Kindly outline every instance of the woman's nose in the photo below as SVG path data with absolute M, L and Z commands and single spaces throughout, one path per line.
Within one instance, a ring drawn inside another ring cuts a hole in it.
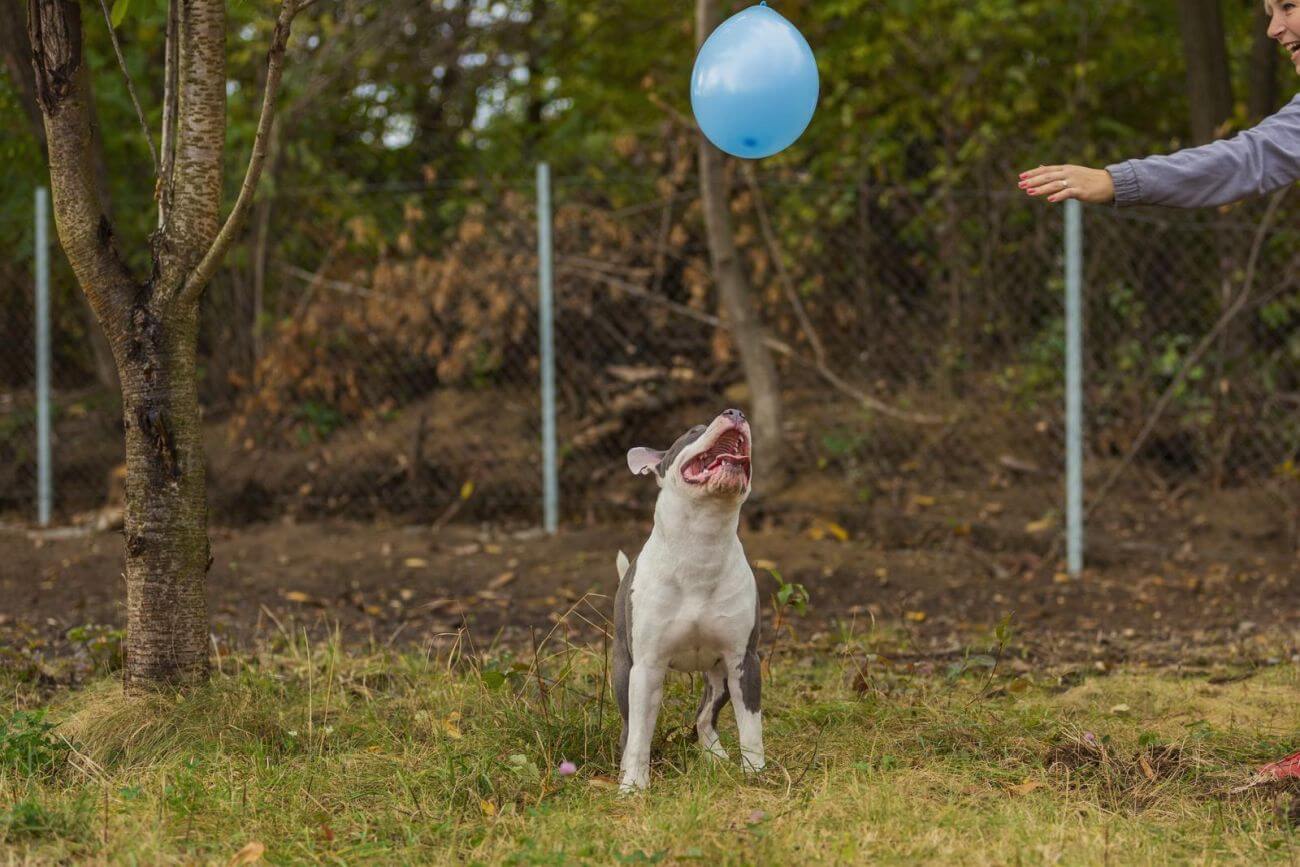
M 1280 10 L 1275 10 L 1272 15 L 1268 27 L 1268 36 L 1273 39 L 1278 41 L 1282 41 L 1288 29 Z

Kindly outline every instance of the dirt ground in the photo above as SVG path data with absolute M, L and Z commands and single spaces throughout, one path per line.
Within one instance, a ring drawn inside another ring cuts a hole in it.
M 1256 516 L 1237 528 L 1222 520 L 1198 526 L 1196 501 L 1186 501 L 1161 524 L 1150 522 L 1158 511 L 1138 502 L 1113 514 L 1091 538 L 1092 567 L 1077 581 L 1061 573 L 1053 536 L 982 495 L 946 496 L 938 503 L 916 493 L 900 496 L 900 507 L 825 509 L 826 519 L 757 508 L 742 535 L 766 600 L 765 625 L 772 625 L 773 571 L 807 588 L 812 602 L 807 614 L 783 616 L 782 640 L 835 642 L 849 632 L 882 638 L 895 656 L 938 659 L 987 648 L 993 626 L 1008 614 L 1016 631 L 1015 653 L 1023 660 L 1097 668 L 1128 662 L 1188 666 L 1251 665 L 1300 656 L 1300 564 L 1289 540 Z M 495 641 L 524 647 L 560 622 L 574 638 L 598 640 L 615 591 L 614 554 L 636 551 L 649 526 L 619 525 L 571 529 L 549 538 L 531 530 L 319 521 L 306 523 L 273 522 L 211 531 L 214 558 L 209 593 L 215 647 L 222 652 L 305 628 L 315 636 L 337 629 L 345 640 L 418 646 L 449 641 L 464 626 L 479 646 Z M 113 532 L 70 537 L 11 526 L 0 530 L 0 664 L 34 664 L 46 678 L 63 683 L 77 678 L 86 653 L 68 631 L 91 623 L 118 629 L 123 623 L 122 536 Z

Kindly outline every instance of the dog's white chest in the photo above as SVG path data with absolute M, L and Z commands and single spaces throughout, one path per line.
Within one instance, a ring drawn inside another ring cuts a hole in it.
M 752 574 L 744 560 L 742 554 L 704 579 L 694 575 L 648 569 L 643 577 L 640 573 L 632 590 L 633 652 L 652 656 L 678 671 L 701 671 L 713 669 L 725 657 L 744 649 L 754 625 L 756 590 Z
M 727 618 L 718 614 L 716 607 L 705 601 L 700 600 L 690 602 L 682 606 L 667 626 L 663 639 L 664 646 L 663 650 L 670 668 L 680 671 L 702 671 L 715 667 L 722 658 L 723 651 L 735 641 L 735 630 Z

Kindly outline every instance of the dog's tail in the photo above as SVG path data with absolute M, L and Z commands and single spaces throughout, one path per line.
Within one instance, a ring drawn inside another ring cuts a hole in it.
M 621 583 L 628 570 L 630 564 L 628 559 L 624 552 L 620 550 L 617 554 L 616 561 L 616 566 L 618 578 Z

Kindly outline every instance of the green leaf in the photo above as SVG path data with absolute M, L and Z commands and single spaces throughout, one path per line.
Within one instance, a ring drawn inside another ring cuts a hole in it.
M 485 685 L 490 689 L 498 689 L 506 682 L 506 675 L 500 671 L 492 670 L 486 670 L 481 673 L 481 677 Z
M 114 0 L 110 18 L 112 27 L 116 28 L 120 26 L 126 15 L 130 4 L 130 0 Z

